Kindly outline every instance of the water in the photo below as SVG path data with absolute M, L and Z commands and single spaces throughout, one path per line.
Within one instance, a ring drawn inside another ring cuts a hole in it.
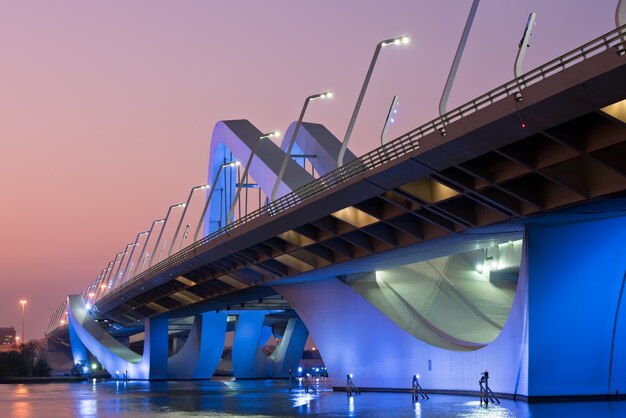
M 431 399 L 416 404 L 412 404 L 410 393 L 366 393 L 350 399 L 344 393 L 331 391 L 328 385 L 321 381 L 318 394 L 307 394 L 300 387 L 289 393 L 287 381 L 251 381 L 211 380 L 213 381 L 130 382 L 126 384 L 114 381 L 73 383 L 23 384 L 0 385 L 0 417 L 30 417 L 140 417 L 237 417 L 304 416 L 337 417 L 353 416 L 374 417 L 456 417 L 481 418 L 626 417 L 626 402 L 592 402 L 537 404 L 502 400 L 500 405 L 481 406 L 476 398 L 461 396 L 431 395 Z

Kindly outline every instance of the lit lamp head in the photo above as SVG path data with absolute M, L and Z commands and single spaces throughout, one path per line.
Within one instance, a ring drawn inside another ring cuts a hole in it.
M 278 138 L 281 136 L 281 132 L 279 131 L 271 131 L 273 132 L 266 133 L 259 136 L 259 139 L 272 138 Z
M 398 37 L 386 40 L 380 42 L 381 47 L 387 46 L 390 45 L 400 45 L 405 44 L 403 45 L 409 44 L 410 40 L 409 36 L 400 36 L 402 37 Z
M 323 99 L 329 99 L 333 97 L 333 92 L 331 91 L 326 91 L 326 92 L 310 96 L 309 97 L 308 99 L 310 100 Z

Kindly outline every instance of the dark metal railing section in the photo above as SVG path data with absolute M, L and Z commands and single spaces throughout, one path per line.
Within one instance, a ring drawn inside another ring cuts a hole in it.
M 219 237 L 230 233 L 234 230 L 258 218 L 276 216 L 298 205 L 311 198 L 315 197 L 359 176 L 403 156 L 420 148 L 419 140 L 432 133 L 442 133 L 446 126 L 503 99 L 511 97 L 516 100 L 520 98 L 524 89 L 604 51 L 614 48 L 619 55 L 625 55 L 626 24 L 601 36 L 513 80 L 506 83 L 387 143 L 303 186 L 213 232 L 118 286 L 106 295 L 112 297 L 123 292 L 128 287 L 136 283 L 165 272 L 193 255 L 198 248 Z

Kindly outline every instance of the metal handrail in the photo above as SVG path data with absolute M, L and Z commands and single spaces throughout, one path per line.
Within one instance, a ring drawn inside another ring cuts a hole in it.
M 618 53 L 623 54 L 626 42 L 626 24 L 605 34 L 524 74 L 498 87 L 397 138 L 330 172 L 213 232 L 160 262 L 113 289 L 106 296 L 116 295 L 131 285 L 162 273 L 184 260 L 198 248 L 223 235 L 230 233 L 239 227 L 263 216 L 275 216 L 309 199 L 319 195 L 380 166 L 403 156 L 420 148 L 419 140 L 432 133 L 439 132 L 447 126 L 496 102 L 509 97 L 518 98 L 524 89 L 561 71 L 611 48 L 616 48 Z

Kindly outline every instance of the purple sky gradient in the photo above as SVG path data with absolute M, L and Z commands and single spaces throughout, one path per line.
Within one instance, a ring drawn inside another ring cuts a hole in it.
M 163 217 L 169 205 L 184 200 L 192 186 L 206 182 L 210 134 L 217 120 L 247 118 L 263 132 L 278 129 L 282 131 L 297 117 L 305 97 L 331 88 L 336 94 L 332 100 L 311 103 L 306 120 L 325 124 L 337 137 L 342 138 L 377 41 L 404 34 L 412 35 L 408 46 L 386 48 L 382 51 L 349 146 L 358 155 L 376 147 L 387 110 L 394 94 L 400 95 L 399 119 L 388 135 L 391 139 L 437 116 L 438 103 L 470 5 L 470 0 L 373 1 L 369 0 L 268 1 L 108 1 L 104 2 L 19 0 L 0 4 L 0 210 L 0 326 L 15 326 L 21 333 L 20 298 L 28 299 L 26 310 L 26 339 L 42 337 L 52 313 L 69 293 L 82 291 L 129 241 L 158 218 Z M 528 14 L 532 10 L 539 14 L 524 69 L 531 69 L 614 28 L 615 0 L 482 0 L 447 108 L 451 109 L 513 78 L 513 62 Z

